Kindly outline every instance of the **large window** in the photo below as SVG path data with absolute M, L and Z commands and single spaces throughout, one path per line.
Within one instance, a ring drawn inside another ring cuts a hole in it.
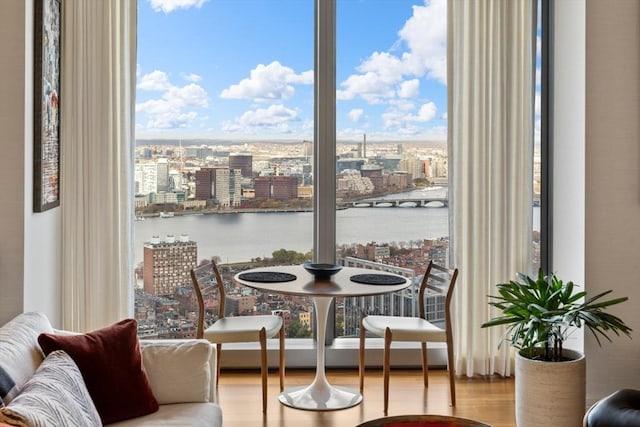
M 320 180 L 335 180 L 335 193 L 328 202 L 336 220 L 315 234 L 319 240 L 335 230 L 335 260 L 341 263 L 398 272 L 418 282 L 430 259 L 446 265 L 449 259 L 448 207 L 446 45 L 446 0 L 336 0 L 336 36 L 335 104 L 327 111 L 315 111 L 314 46 L 315 0 L 195 0 L 180 3 L 158 0 L 139 1 L 138 32 L 138 75 L 136 113 L 136 201 L 135 244 L 137 286 L 135 314 L 140 323 L 140 335 L 164 337 L 193 337 L 196 304 L 187 270 L 208 258 L 216 258 L 228 283 L 234 316 L 284 310 L 289 338 L 313 336 L 313 305 L 310 299 L 266 294 L 234 287 L 230 277 L 243 269 L 266 265 L 291 264 L 314 258 L 314 198 Z M 346 298 L 335 301 L 333 337 L 350 337 L 355 335 L 362 310 L 413 316 L 417 311 L 413 287 L 400 294 L 369 298 Z M 318 114 L 335 115 L 335 155 L 314 159 L 325 140 L 316 141 Z M 214 295 L 206 303 L 213 314 L 218 304 Z M 438 307 L 439 294 L 432 296 L 428 307 Z M 330 54 L 321 50 L 315 56 L 321 62 Z M 434 309 L 430 315 L 436 321 L 443 316 Z

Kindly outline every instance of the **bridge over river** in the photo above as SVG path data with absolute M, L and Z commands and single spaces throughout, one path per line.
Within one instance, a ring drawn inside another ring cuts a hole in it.
M 416 207 L 439 208 L 448 208 L 448 198 L 444 197 L 428 197 L 408 198 L 388 198 L 370 199 L 348 202 L 340 202 L 338 206 L 342 208 L 351 207 L 357 208 L 362 207 L 396 208 L 412 208 Z M 540 197 L 534 197 L 532 204 L 535 207 L 540 207 Z
M 407 208 L 420 207 L 437 208 L 448 207 L 448 199 L 440 197 L 422 197 L 420 198 L 397 198 L 371 199 L 349 202 L 341 202 L 339 205 L 357 208 L 360 207 L 399 208 Z

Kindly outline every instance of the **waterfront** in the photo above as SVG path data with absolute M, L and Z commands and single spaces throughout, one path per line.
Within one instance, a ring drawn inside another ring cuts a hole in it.
M 272 252 L 282 248 L 306 253 L 312 249 L 313 230 L 312 226 L 313 212 L 271 212 L 269 213 L 246 213 L 176 216 L 172 218 L 150 218 L 135 223 L 135 264 L 141 263 L 144 243 L 150 241 L 153 236 L 158 236 L 162 239 L 169 235 L 173 235 L 177 238 L 183 233 L 198 244 L 198 260 L 218 255 L 223 263 L 248 261 L 252 258 L 261 257 L 271 257 Z M 336 212 L 337 222 L 337 244 L 408 242 L 414 240 L 444 237 L 448 236 L 448 208 L 350 208 Z
M 249 261 L 253 258 L 271 257 L 272 252 L 281 248 L 306 253 L 312 249 L 313 227 L 313 212 L 284 212 L 252 213 L 241 213 L 200 215 L 183 215 L 170 218 L 150 218 L 135 222 L 135 264 L 142 262 L 143 245 L 154 236 L 164 238 L 168 235 L 173 235 L 177 238 L 183 233 L 198 244 L 198 260 L 218 255 L 223 263 Z M 418 240 L 448 237 L 448 207 L 417 207 L 413 208 L 350 208 L 337 211 L 337 244 L 365 244 L 369 242 L 402 244 Z M 405 194 L 408 199 L 427 192 L 437 196 L 447 193 L 445 188 L 430 190 L 416 190 Z M 534 224 L 537 220 L 539 208 L 534 208 Z
M 313 243 L 313 212 L 268 212 L 264 213 L 245 212 L 241 213 L 197 215 L 177 215 L 171 218 L 154 217 L 135 222 L 135 264 L 142 262 L 143 245 L 156 235 L 162 239 L 169 235 L 178 236 L 186 234 L 198 244 L 198 260 L 218 255 L 223 263 L 243 262 L 256 258 L 271 257 L 272 252 L 282 248 L 305 253 L 311 251 Z M 444 237 L 448 236 L 448 209 L 443 207 L 433 208 L 353 208 L 336 211 L 337 229 L 336 244 L 396 243 Z M 402 193 L 408 198 L 428 194 L 440 197 L 446 194 L 446 188 L 439 188 Z

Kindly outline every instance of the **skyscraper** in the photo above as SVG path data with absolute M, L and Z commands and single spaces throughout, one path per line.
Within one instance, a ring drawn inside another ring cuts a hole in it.
M 157 158 L 157 193 L 162 191 L 166 192 L 170 190 L 169 187 L 169 164 L 167 158 Z
M 214 178 L 213 168 L 202 168 L 195 172 L 195 196 L 196 200 L 202 200 L 207 201 L 213 199 L 214 189 L 214 183 L 213 176 Z

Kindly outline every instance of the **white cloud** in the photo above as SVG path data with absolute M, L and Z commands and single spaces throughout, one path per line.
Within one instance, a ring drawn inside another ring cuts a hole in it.
M 376 104 L 394 96 L 394 90 L 390 83 L 384 81 L 379 74 L 372 72 L 365 73 L 367 74 L 352 75 L 345 80 L 342 85 L 346 89 L 337 91 L 337 99 L 342 100 L 354 99 L 356 95 L 361 97 L 371 104 Z
M 401 83 L 398 90 L 398 96 L 401 98 L 414 98 L 419 95 L 419 91 L 420 83 L 418 79 L 411 79 L 413 80 L 408 80 Z
M 540 117 L 541 115 L 541 97 L 540 93 L 536 92 L 535 95 L 535 105 L 534 103 L 535 115 L 536 117 Z
M 399 39 L 395 45 L 397 50 L 405 45 L 406 51 L 396 55 L 389 52 L 374 52 L 357 67 L 358 73 L 351 75 L 342 82 L 337 93 L 337 100 L 348 100 L 360 97 L 370 103 L 382 103 L 397 96 L 407 98 L 419 96 L 419 78 L 426 76 L 446 85 L 446 0 L 425 0 L 424 6 L 413 6 L 413 14 L 398 33 Z
M 402 128 L 405 124 L 407 115 L 403 112 L 396 109 L 392 109 L 382 113 L 381 118 L 383 122 L 383 128 L 386 130 Z
M 187 81 L 191 82 L 196 83 L 202 80 L 202 77 L 199 75 L 193 73 L 187 74 L 189 73 L 181 73 L 181 76 Z
M 348 116 L 352 122 L 359 122 L 363 116 L 364 112 L 363 109 L 351 109 L 353 110 L 349 111 Z
M 164 95 L 169 99 L 176 99 L 180 101 L 183 106 L 188 106 L 205 108 L 208 107 L 207 93 L 202 87 L 194 83 L 192 83 L 182 87 L 173 87 Z
M 422 105 L 419 110 L 417 116 L 411 119 L 418 122 L 428 122 L 432 120 L 436 117 L 437 111 L 436 105 L 432 101 Z
M 428 102 L 419 107 L 416 113 L 411 113 L 416 110 L 413 103 L 402 100 L 393 102 L 391 107 L 382 114 L 383 125 L 385 130 L 389 131 L 393 130 L 399 132 L 408 132 L 412 134 L 421 130 L 416 127 L 415 123 L 426 123 L 431 121 L 437 117 L 437 106 L 432 102 Z
M 390 101 L 390 105 L 394 108 L 406 114 L 408 114 L 414 110 L 415 110 L 416 106 L 414 102 L 408 99 L 398 99 Z
M 142 76 L 139 79 L 137 86 L 138 89 L 147 90 L 166 90 L 171 87 L 168 76 L 164 71 L 155 70 L 150 73 Z
M 446 37 L 447 33 L 446 12 L 446 0 L 425 0 L 425 6 L 413 6 L 413 14 L 398 34 L 407 45 L 412 57 L 407 62 L 416 67 L 415 73 L 426 72 L 427 76 L 446 84 L 446 72 L 447 68 L 446 53 Z
M 246 126 L 272 126 L 277 125 L 291 121 L 298 120 L 297 113 L 295 110 L 289 109 L 280 104 L 276 105 L 272 105 L 267 108 L 260 108 L 252 111 L 248 111 L 238 118 L 239 123 Z
M 208 96 L 205 89 L 193 82 L 181 87 L 171 84 L 168 75 L 162 71 L 156 70 L 140 77 L 137 87 L 143 90 L 163 91 L 160 98 L 149 99 L 136 104 L 136 113 L 140 113 L 147 119 L 146 130 L 181 128 L 189 127 L 198 117 L 197 109 L 208 108 Z
M 293 95 L 295 90 L 293 84 L 313 84 L 313 71 L 308 71 L 298 74 L 292 69 L 281 64 L 277 61 L 274 61 L 267 65 L 260 64 L 250 72 L 250 77 L 242 80 L 237 84 L 231 86 L 221 92 L 220 98 L 245 99 L 252 99 L 255 101 L 264 101 L 290 99 Z
M 300 122 L 298 114 L 295 110 L 287 108 L 280 104 L 272 105 L 266 108 L 260 108 L 246 112 L 232 121 L 229 121 L 222 124 L 222 131 L 230 133 L 251 134 L 259 134 L 264 135 L 265 133 L 278 134 L 286 134 L 291 133 L 290 122 Z
M 193 7 L 198 8 L 203 7 L 201 6 L 209 0 L 148 0 L 149 3 L 152 9 L 157 12 L 162 12 L 167 14 L 175 10 L 182 9 L 188 9 Z

